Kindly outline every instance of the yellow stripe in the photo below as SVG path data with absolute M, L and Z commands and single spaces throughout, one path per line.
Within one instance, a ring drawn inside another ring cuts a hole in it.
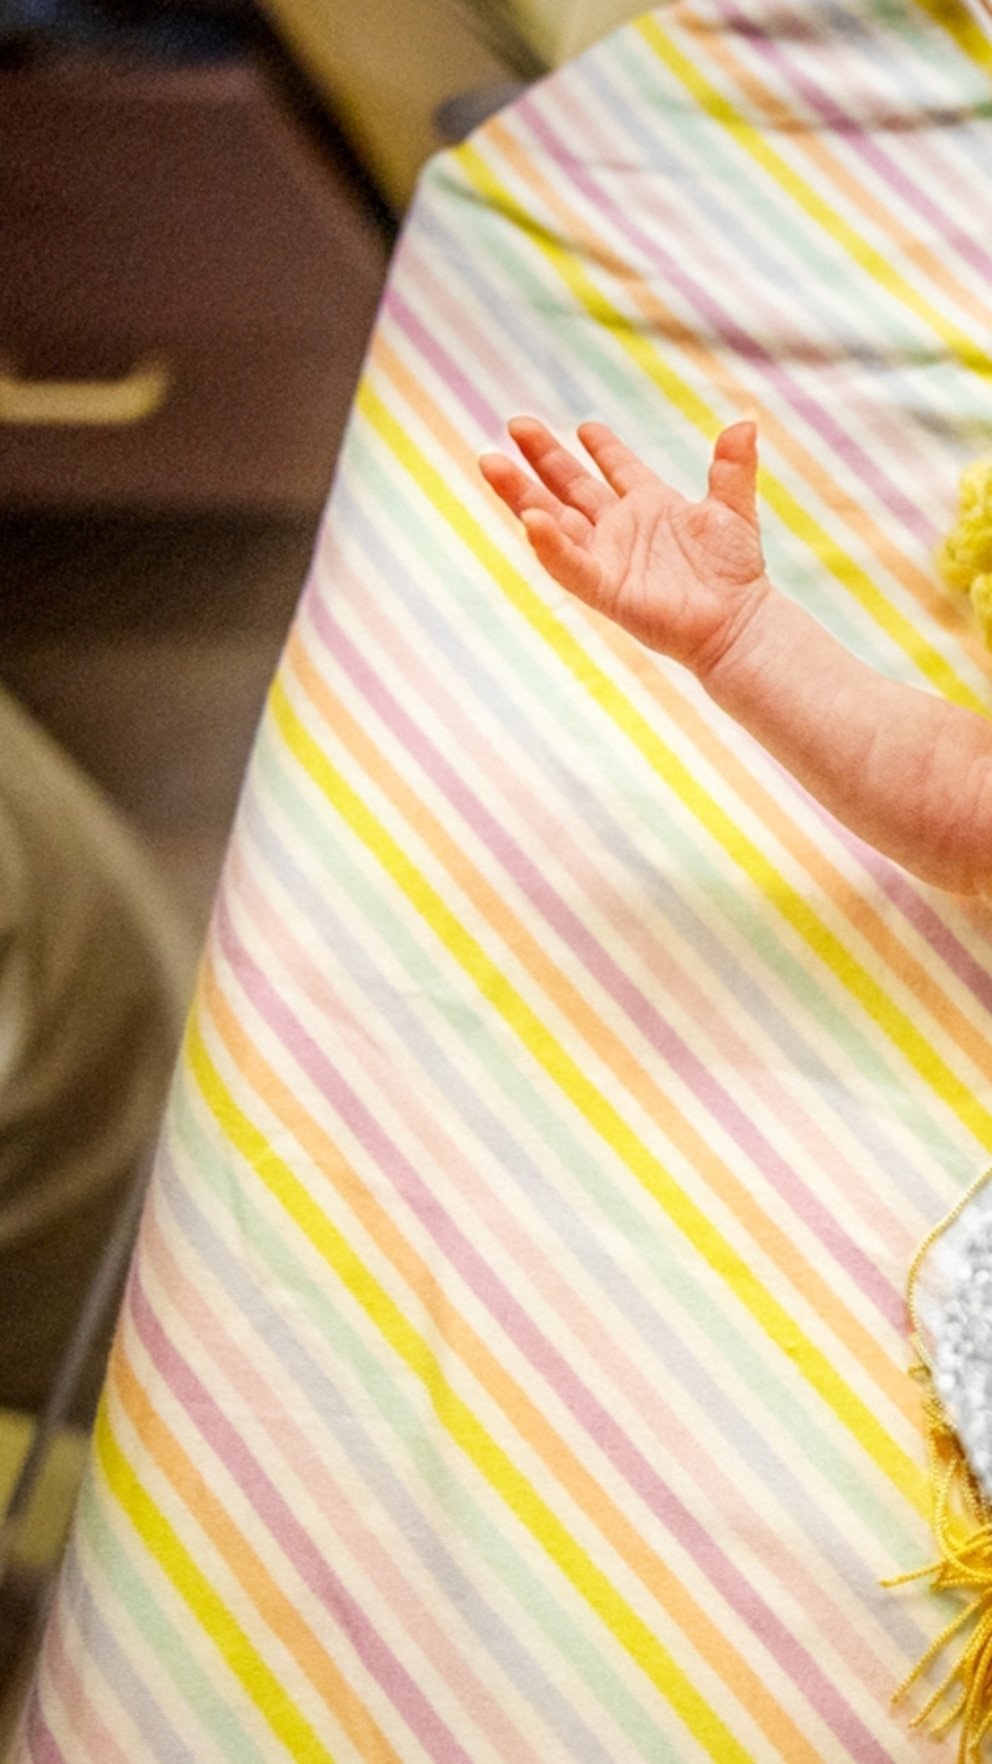
M 269 711 L 288 748 L 348 826 L 363 843 L 548 1076 L 658 1204 L 779 1349 L 795 1363 L 815 1391 L 900 1491 L 923 1511 L 927 1508 L 922 1473 L 784 1308 L 770 1294 L 747 1263 L 689 1197 L 613 1105 L 592 1082 L 460 921 L 335 767 L 299 720 L 278 677 L 270 693 Z
M 941 1100 L 986 1149 L 992 1151 L 992 1113 L 956 1075 L 911 1020 L 758 847 L 706 791 L 632 704 L 512 565 L 398 423 L 366 379 L 359 390 L 357 406 L 450 526 L 545 642 L 704 827 L 846 989 Z
M 113 1434 L 105 1395 L 97 1416 L 94 1432 L 95 1454 L 111 1492 L 151 1555 L 155 1558 L 256 1707 L 291 1756 L 318 1764 L 334 1764 L 333 1757 L 260 1655 L 144 1487 Z
M 701 109 L 727 130 L 733 139 L 775 180 L 792 200 L 890 295 L 930 327 L 962 364 L 983 379 L 992 376 L 992 361 L 978 343 L 920 294 L 880 250 L 869 243 L 770 146 L 762 129 L 746 121 L 723 92 L 711 84 L 689 58 L 679 50 L 654 16 L 637 21 L 634 27 L 656 55 L 683 84 Z
M 245 1116 L 213 1063 L 195 1018 L 190 1018 L 185 1045 L 185 1063 L 229 1143 L 235 1147 L 355 1299 L 391 1348 L 423 1385 L 441 1425 L 658 1690 L 717 1763 L 755 1764 L 752 1759 L 698 1692 L 653 1631 L 627 1603 L 450 1384 L 440 1361 L 290 1168 L 277 1154 L 270 1139 Z
M 965 6 L 956 4 L 954 0 L 915 0 L 918 4 L 938 26 L 949 34 L 963 53 L 986 73 L 992 75 L 992 45 L 986 32 Z
M 673 406 L 709 441 L 723 424 L 721 418 L 701 396 L 668 365 L 651 336 L 611 302 L 583 268 L 575 253 L 539 227 L 495 176 L 476 149 L 465 146 L 456 151 L 466 177 L 491 204 L 526 230 L 530 241 L 544 254 L 579 305 L 601 324 Z M 929 643 L 917 625 L 902 615 L 889 601 L 870 576 L 800 503 L 783 481 L 762 464 L 759 475 L 759 493 L 787 529 L 804 542 L 825 570 L 837 578 L 886 635 L 945 697 L 983 715 L 990 715 L 988 703 L 961 679 L 950 662 Z M 372 397 L 367 375 L 358 389 L 357 402 L 361 408 Z

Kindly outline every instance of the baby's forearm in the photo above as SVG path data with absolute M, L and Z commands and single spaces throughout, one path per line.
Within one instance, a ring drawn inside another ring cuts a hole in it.
M 881 851 L 927 881 L 961 893 L 992 892 L 992 726 L 980 716 L 883 677 L 856 659 L 803 609 L 772 588 L 726 650 L 699 675 L 710 696 L 792 772 L 837 818 Z

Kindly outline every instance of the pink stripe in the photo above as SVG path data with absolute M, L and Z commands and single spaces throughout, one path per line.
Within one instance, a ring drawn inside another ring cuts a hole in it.
M 403 286 L 408 293 L 420 288 L 435 327 L 433 335 L 417 317 L 406 297 L 391 287 L 384 309 L 398 330 L 414 342 L 415 349 L 433 367 L 448 388 L 454 391 L 467 414 L 476 420 L 482 434 L 495 445 L 506 440 L 506 423 L 512 412 L 495 407 L 476 381 L 470 398 L 462 396 L 466 378 L 437 339 L 438 334 L 459 339 L 459 346 L 478 372 L 484 369 L 496 387 L 506 378 L 506 367 L 492 336 L 476 325 L 463 305 L 455 300 L 441 278 L 434 274 L 430 259 L 431 241 L 415 250 L 413 238 L 407 249 Z
M 37 1680 L 31 1692 L 29 1704 L 23 1721 L 22 1738 L 28 1754 L 35 1764 L 68 1764 L 65 1755 L 57 1743 L 41 1707 Z M 73 1764 L 81 1764 L 77 1753 Z
M 450 385 L 454 388 L 463 407 L 485 433 L 498 433 L 505 423 L 479 389 L 449 357 L 441 355 L 436 364 Z M 432 339 L 416 317 L 396 285 L 390 283 L 382 301 L 382 313 L 392 319 L 415 343 L 426 361 L 434 361 Z M 460 344 L 463 350 L 473 330 L 459 308 L 457 321 Z M 455 309 L 451 308 L 452 319 Z
M 210 1308 L 192 1282 L 184 1277 L 168 1247 L 157 1216 L 162 1196 L 154 1195 L 155 1213 L 147 1232 L 142 1260 L 168 1299 L 194 1333 L 280 1457 L 319 1500 L 323 1521 L 338 1537 L 343 1555 L 361 1564 L 363 1573 L 375 1583 L 384 1605 L 394 1613 L 401 1628 L 410 1633 L 454 1695 L 502 1755 L 525 1764 L 540 1764 L 540 1756 L 474 1672 L 464 1654 L 457 1651 L 413 1582 L 406 1577 L 367 1524 L 327 1462 L 318 1455 L 290 1409 L 280 1402 L 276 1386 L 262 1377 L 224 1328 L 220 1313 Z
M 438 1202 L 441 1177 L 478 1216 L 510 1266 L 518 1268 L 587 1357 L 602 1372 L 602 1387 L 618 1391 L 656 1443 L 659 1462 L 672 1461 L 688 1474 L 715 1511 L 739 1511 L 748 1536 L 761 1538 L 761 1563 L 787 1593 L 806 1601 L 805 1607 L 853 1675 L 873 1695 L 884 1678 L 883 1666 L 843 1610 L 831 1601 L 821 1581 L 809 1577 L 801 1554 L 791 1551 L 746 1498 L 739 1481 L 724 1472 L 718 1459 L 701 1454 L 699 1437 L 684 1409 L 671 1408 L 660 1385 L 647 1379 L 610 1332 L 604 1312 L 585 1303 L 580 1288 L 565 1281 L 559 1264 L 548 1259 L 515 1213 L 503 1203 L 497 1185 L 483 1186 L 482 1170 L 467 1164 L 465 1153 L 441 1127 L 437 1114 L 425 1109 L 416 1090 L 390 1065 L 380 1080 L 412 1138 L 422 1145 L 438 1178 Z M 236 845 L 229 853 L 227 879 L 229 893 L 252 924 L 252 934 L 294 975 L 294 985 L 348 1044 L 359 1045 L 363 1026 L 341 997 L 314 969 L 278 912 L 267 902 Z M 213 1341 L 214 1324 L 200 1333 Z
M 47 1628 L 45 1644 L 47 1664 L 71 1723 L 74 1749 L 81 1744 L 87 1755 L 99 1764 L 133 1764 L 115 1738 L 84 1689 L 82 1681 L 70 1659 L 62 1631 L 63 1618 L 61 1603 L 56 1600 Z

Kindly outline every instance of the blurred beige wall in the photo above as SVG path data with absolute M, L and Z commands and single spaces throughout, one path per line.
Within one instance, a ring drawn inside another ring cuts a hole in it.
M 552 67 L 559 66 L 619 25 L 647 9 L 653 0 L 513 0 L 520 26 L 537 52 Z
M 272 22 L 319 90 L 325 93 L 355 149 L 389 202 L 399 212 L 407 206 L 419 168 L 440 145 L 432 123 L 435 109 L 443 100 L 460 91 L 506 79 L 506 71 L 494 54 L 479 42 L 450 0 L 285 0 L 265 0 Z
M 407 205 L 420 167 L 440 145 L 433 124 L 434 111 L 444 100 L 471 89 L 505 82 L 512 74 L 472 31 L 470 7 L 451 0 L 308 0 L 264 0 L 275 28 L 334 110 L 359 155 L 391 205 L 400 213 Z M 644 10 L 643 0 L 513 0 L 520 31 L 548 67 L 558 65 L 618 24 Z

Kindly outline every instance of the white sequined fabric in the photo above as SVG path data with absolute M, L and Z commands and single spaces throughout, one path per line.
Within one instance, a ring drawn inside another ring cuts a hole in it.
M 983 1494 L 992 1502 L 992 1185 L 987 1180 L 968 1201 L 960 1215 L 930 1246 L 919 1268 L 915 1288 L 916 1311 L 923 1347 L 935 1389 Z

